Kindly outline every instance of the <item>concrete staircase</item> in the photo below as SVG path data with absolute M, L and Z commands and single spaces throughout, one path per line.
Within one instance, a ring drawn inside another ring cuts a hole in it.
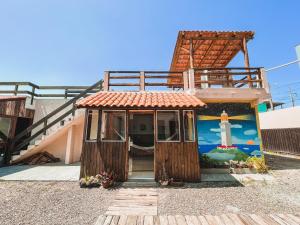
M 51 144 L 52 143 L 64 133 L 68 131 L 69 128 L 73 125 L 80 124 L 78 123 L 83 123 L 84 117 L 84 111 L 80 110 L 77 110 L 76 114 L 74 116 L 70 116 L 59 122 L 55 129 L 51 129 L 51 131 L 47 132 L 46 135 L 42 135 L 35 140 L 34 140 L 28 145 L 26 149 L 23 149 L 17 154 L 12 155 L 11 162 L 13 164 L 17 163 L 26 158 L 30 156 L 39 152 L 43 151 L 46 146 Z

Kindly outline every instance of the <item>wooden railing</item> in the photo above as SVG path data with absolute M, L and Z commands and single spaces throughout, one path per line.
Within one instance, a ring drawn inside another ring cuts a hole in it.
M 151 87 L 156 87 L 156 90 L 161 90 L 163 86 L 166 89 L 182 89 L 184 90 L 198 88 L 264 88 L 265 86 L 261 68 L 196 68 L 184 72 L 164 71 L 109 71 L 105 72 L 104 81 L 104 86 L 103 90 L 107 91 L 118 90 L 119 86 L 123 88 L 120 90 L 146 91 Z
M 90 87 L 88 86 L 40 86 L 30 82 L 0 82 L 0 94 L 26 95 L 31 97 L 31 104 L 32 104 L 35 97 L 40 98 L 52 98 L 50 97 L 59 98 L 63 98 L 67 99 L 68 98 L 77 96 L 80 93 Z M 102 83 L 101 83 L 96 87 L 88 92 L 87 95 L 98 92 L 102 89 Z M 55 93 L 51 93 L 51 92 L 55 91 Z
M 211 88 L 215 87 L 232 88 L 263 88 L 263 81 L 261 72 L 261 68 L 202 68 L 198 68 L 194 70 L 194 79 L 196 88 Z
M 103 90 L 108 91 L 115 90 L 116 87 L 122 87 L 122 90 L 146 91 L 154 87 L 159 90 L 165 88 L 170 89 L 182 88 L 184 87 L 183 76 L 183 72 L 161 71 L 106 71 L 104 77 Z

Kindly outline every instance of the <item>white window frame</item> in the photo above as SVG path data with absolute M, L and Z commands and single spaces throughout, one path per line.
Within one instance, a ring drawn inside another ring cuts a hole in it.
M 155 139 L 156 137 L 156 142 L 168 142 L 166 143 L 174 142 L 178 143 L 181 142 L 181 131 L 180 114 L 180 110 L 156 110 L 156 114 L 155 129 L 156 134 L 155 137 L 156 135 Z M 179 136 L 179 140 L 174 141 L 160 140 L 158 138 L 158 112 L 177 112 L 178 118 L 178 128 Z
M 102 110 L 101 117 L 100 134 L 100 138 L 101 142 L 126 142 L 127 138 L 127 117 L 126 110 Z M 125 114 L 124 128 L 125 130 L 124 137 L 125 135 L 124 140 L 103 140 L 102 137 L 102 127 L 104 123 L 103 122 L 103 118 L 104 112 L 124 112 Z
M 196 137 L 195 132 L 196 132 L 195 125 L 195 119 L 194 121 L 195 115 L 195 111 L 193 110 L 183 110 L 183 116 L 182 114 L 183 118 L 183 129 L 184 137 L 183 135 L 184 141 L 185 142 L 194 142 L 196 141 Z M 193 119 L 192 117 L 193 121 L 193 141 L 186 140 L 185 137 L 185 126 L 184 113 L 187 111 L 192 111 L 193 115 Z
M 85 130 L 85 142 L 98 142 L 99 138 L 99 124 L 100 114 L 100 110 L 96 109 L 87 109 L 86 118 L 86 122 L 85 120 L 86 125 Z M 89 114 L 90 110 L 91 111 L 96 111 L 98 112 L 97 131 L 97 135 L 96 139 L 91 140 L 87 139 L 88 122 Z

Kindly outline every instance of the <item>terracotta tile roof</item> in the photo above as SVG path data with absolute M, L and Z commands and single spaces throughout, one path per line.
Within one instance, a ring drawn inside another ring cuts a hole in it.
M 206 105 L 201 100 L 194 96 L 186 93 L 180 92 L 99 92 L 81 100 L 76 104 L 78 108 L 91 107 L 113 107 L 117 108 L 136 107 L 140 107 L 151 108 L 158 107 L 179 108 L 177 107 L 186 108 L 192 107 L 190 108 L 200 107 Z

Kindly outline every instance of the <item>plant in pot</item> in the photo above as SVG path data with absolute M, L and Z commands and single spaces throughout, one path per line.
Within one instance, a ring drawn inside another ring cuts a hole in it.
M 105 189 L 112 187 L 114 184 L 116 175 L 112 172 L 108 172 L 104 171 L 99 174 L 101 182 L 101 186 L 102 184 L 103 188 L 107 188 Z
M 80 182 L 80 187 L 83 188 L 89 188 L 96 187 L 100 187 L 100 176 L 98 175 L 94 176 L 86 176 L 80 179 L 79 184 Z
M 173 180 L 171 177 L 170 179 L 167 173 L 165 168 L 165 164 L 163 164 L 162 172 L 161 175 L 161 179 L 159 181 L 160 185 L 163 186 L 168 186 L 171 182 Z

